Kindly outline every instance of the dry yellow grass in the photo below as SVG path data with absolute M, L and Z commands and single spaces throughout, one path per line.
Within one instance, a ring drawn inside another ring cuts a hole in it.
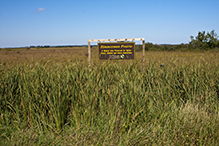
M 75 58 L 79 58 L 82 60 L 87 61 L 88 51 L 87 52 L 87 47 L 66 47 L 64 48 L 30 48 L 29 50 L 25 49 L 4 49 L 0 50 L 0 64 L 5 65 L 10 65 L 19 63 L 23 62 L 27 62 L 41 60 L 47 61 L 45 60 L 51 59 L 54 61 L 58 61 L 70 60 Z M 159 64 L 164 64 L 169 63 L 167 62 L 172 61 L 179 65 L 187 63 L 191 64 L 198 63 L 204 61 L 207 63 L 215 63 L 219 62 L 219 52 L 213 52 L 209 51 L 203 52 L 193 52 L 171 51 L 147 51 L 146 54 L 145 59 L 145 63 L 146 65 L 150 63 L 155 61 Z M 93 46 L 92 51 L 92 61 L 93 63 L 98 61 L 97 56 L 97 48 Z M 142 52 L 136 52 L 136 57 L 135 61 L 136 60 L 142 61 Z

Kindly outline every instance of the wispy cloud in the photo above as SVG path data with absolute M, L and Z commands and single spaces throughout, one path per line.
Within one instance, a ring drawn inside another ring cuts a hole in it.
M 36 13 L 47 10 L 44 8 L 38 8 L 36 11 Z

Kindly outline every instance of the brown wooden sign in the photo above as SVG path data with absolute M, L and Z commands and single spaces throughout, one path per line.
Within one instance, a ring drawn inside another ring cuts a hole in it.
M 120 60 L 135 59 L 135 42 L 118 42 L 116 43 L 98 43 L 98 59 L 101 60 Z

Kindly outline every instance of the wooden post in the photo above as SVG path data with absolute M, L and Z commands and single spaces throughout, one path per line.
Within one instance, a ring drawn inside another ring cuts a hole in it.
M 143 70 L 144 72 L 144 68 L 145 56 L 145 40 L 142 41 L 143 49 Z
M 88 42 L 88 63 L 90 67 L 91 63 L 91 53 L 90 42 L 97 42 L 112 41 L 118 41 L 116 42 L 121 41 L 142 41 L 143 49 L 143 72 L 144 70 L 145 55 L 145 39 L 143 38 L 129 38 L 127 39 L 89 39 Z
M 91 64 L 91 54 L 90 41 L 88 41 L 88 61 L 89 67 Z

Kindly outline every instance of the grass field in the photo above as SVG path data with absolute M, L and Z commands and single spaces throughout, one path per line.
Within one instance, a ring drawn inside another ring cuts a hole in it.
M 92 48 L 92 64 L 88 68 L 87 55 L 87 48 L 80 47 L 76 48 L 67 48 L 31 49 L 27 50 L 23 49 L 0 50 L 0 80 L 1 84 L 0 93 L 0 145 L 219 145 L 219 56 L 219 52 L 196 52 L 164 51 L 146 51 L 145 71 L 142 70 L 142 52 L 137 52 L 135 61 L 127 61 L 101 62 L 97 61 L 97 55 L 96 48 Z

